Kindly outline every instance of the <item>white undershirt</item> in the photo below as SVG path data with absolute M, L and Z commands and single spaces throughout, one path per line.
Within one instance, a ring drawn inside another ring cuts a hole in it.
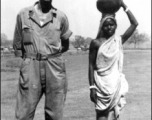
M 40 25 L 42 26 L 44 22 L 42 21 L 40 21 Z

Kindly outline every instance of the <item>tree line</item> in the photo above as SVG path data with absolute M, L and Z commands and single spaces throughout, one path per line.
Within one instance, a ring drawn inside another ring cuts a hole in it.
M 150 37 L 145 33 L 139 33 L 139 32 L 137 29 L 132 35 L 127 42 L 127 44 L 134 44 L 134 48 L 137 48 L 137 45 L 141 44 L 145 42 L 150 41 Z M 90 43 L 93 39 L 89 37 L 85 38 L 83 36 L 79 35 L 75 35 L 75 40 L 76 41 L 72 42 L 72 44 L 74 48 L 84 50 L 84 51 L 89 49 L 89 47 Z M 12 46 L 13 42 L 12 40 L 8 40 L 8 38 L 6 34 L 2 33 L 1 34 L 1 46 L 7 47 Z
M 137 31 L 136 29 L 135 31 L 132 35 L 128 40 L 126 43 L 127 44 L 133 44 L 135 49 L 137 48 L 137 46 L 148 41 L 150 41 L 150 36 L 149 38 L 148 34 L 144 33 L 139 33 L 138 29 Z M 76 35 L 75 37 L 75 41 L 72 43 L 75 48 L 81 48 L 83 50 L 88 50 L 89 48 L 90 43 L 93 39 L 88 37 L 88 38 L 85 39 L 85 38 L 79 35 Z
M 1 46 L 7 47 L 12 46 L 13 42 L 12 40 L 8 40 L 8 38 L 6 34 L 2 33 L 1 34 Z

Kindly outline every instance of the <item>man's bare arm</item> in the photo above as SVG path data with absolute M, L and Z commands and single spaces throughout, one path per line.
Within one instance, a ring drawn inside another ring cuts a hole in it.
M 62 47 L 61 53 L 62 52 L 63 53 L 69 50 L 69 39 L 65 40 L 63 40 L 61 41 Z

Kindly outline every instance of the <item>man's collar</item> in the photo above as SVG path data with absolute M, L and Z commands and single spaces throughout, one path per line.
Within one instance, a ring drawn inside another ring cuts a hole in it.
M 50 11 L 49 12 L 50 16 L 49 14 L 48 17 L 45 22 L 46 23 L 53 20 L 53 17 L 56 17 L 57 12 L 56 14 L 57 9 L 53 7 L 52 7 Z M 36 15 L 34 8 L 35 10 L 34 6 L 37 4 L 39 4 L 39 2 L 36 2 L 31 8 L 30 6 L 29 14 L 29 18 L 31 18 L 36 21 L 38 20 L 36 20 L 36 16 L 35 13 Z M 38 23 L 39 23 L 39 22 L 38 21 Z

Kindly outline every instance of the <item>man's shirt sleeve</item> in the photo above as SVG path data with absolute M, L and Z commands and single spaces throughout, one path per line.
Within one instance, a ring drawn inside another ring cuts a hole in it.
M 62 17 L 61 26 L 62 24 L 61 31 L 61 38 L 62 40 L 66 40 L 70 38 L 69 37 L 73 34 L 72 33 L 69 29 L 69 24 L 68 19 L 65 14 L 63 18 Z
M 15 56 L 17 57 L 21 57 L 22 55 L 22 25 L 20 15 L 17 15 L 17 17 L 15 29 L 13 41 L 13 47 L 15 51 Z

